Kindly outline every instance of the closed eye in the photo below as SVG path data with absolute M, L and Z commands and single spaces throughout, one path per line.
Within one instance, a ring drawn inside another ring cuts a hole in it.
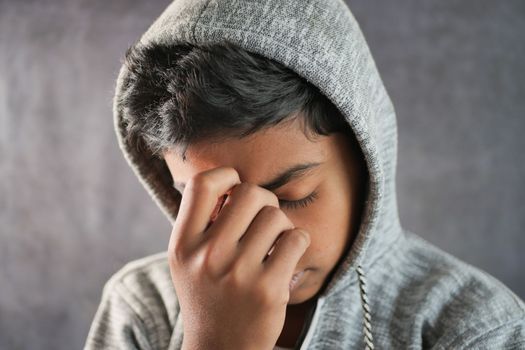
M 302 199 L 295 201 L 279 200 L 279 204 L 285 208 L 292 209 L 296 209 L 299 207 L 306 207 L 314 201 L 318 196 L 318 195 L 317 191 L 314 191 L 306 197 Z

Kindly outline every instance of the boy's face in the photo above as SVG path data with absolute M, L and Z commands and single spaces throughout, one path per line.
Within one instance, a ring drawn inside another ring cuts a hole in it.
M 305 174 L 271 191 L 281 200 L 293 201 L 303 199 L 316 190 L 317 197 L 305 207 L 289 208 L 279 206 L 295 225 L 310 233 L 311 243 L 299 262 L 295 271 L 306 270 L 291 294 L 289 304 L 298 304 L 310 299 L 320 290 L 328 276 L 353 240 L 358 229 L 363 201 L 360 193 L 365 180 L 366 174 L 351 154 L 348 136 L 341 133 L 335 133 L 328 136 L 321 136 L 313 142 L 306 138 L 299 125 L 298 118 L 291 123 L 281 124 L 253 134 L 243 139 L 230 139 L 216 143 L 196 143 L 187 148 L 185 162 L 180 154 L 172 150 L 163 154 L 175 183 L 184 184 L 195 174 L 215 167 L 226 166 L 236 168 L 241 181 L 259 185 L 266 184 L 284 171 L 298 164 L 305 163 L 322 163 Z M 182 193 L 182 186 L 178 186 L 178 190 Z

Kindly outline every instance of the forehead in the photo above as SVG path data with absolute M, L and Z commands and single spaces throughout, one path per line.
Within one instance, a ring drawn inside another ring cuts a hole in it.
M 220 166 L 229 166 L 235 168 L 239 174 L 241 181 L 256 183 L 264 182 L 283 169 L 299 163 L 316 162 L 324 162 L 330 154 L 330 137 L 319 135 L 314 138 L 305 136 L 299 122 L 293 122 L 268 128 L 257 132 L 241 139 L 233 138 L 217 141 L 209 140 L 190 145 L 186 151 L 186 161 L 182 159 L 181 153 L 173 150 L 165 154 L 165 159 L 174 177 L 174 181 L 185 182 L 195 174 L 202 171 Z

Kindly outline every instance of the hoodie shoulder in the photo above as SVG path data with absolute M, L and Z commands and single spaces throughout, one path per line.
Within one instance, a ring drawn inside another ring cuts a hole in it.
M 152 288 L 159 288 L 160 286 L 170 274 L 168 263 L 167 252 L 162 252 L 128 262 L 107 281 L 105 288 L 113 288 L 117 285 L 119 285 L 129 290 L 129 291 L 141 294 L 145 292 L 145 290 Z
M 167 254 L 163 252 L 129 262 L 113 275 L 106 283 L 103 290 L 101 301 L 92 324 L 86 343 L 85 349 L 122 347 L 134 349 L 157 348 L 168 348 L 179 310 L 179 306 L 172 283 L 168 263 Z
M 513 349 L 517 346 L 525 346 L 525 305 L 519 297 L 500 281 L 486 272 L 459 259 L 411 232 L 405 231 L 405 238 L 394 253 L 383 263 L 390 266 L 377 276 L 382 282 L 383 288 L 377 295 L 388 294 L 391 305 L 382 305 L 392 310 L 390 321 L 415 333 L 407 336 L 412 342 L 418 339 L 423 347 L 432 346 L 437 349 L 481 347 L 497 348 L 504 347 Z M 389 333 L 398 328 L 397 326 L 382 330 Z M 392 269 L 399 271 L 393 275 Z

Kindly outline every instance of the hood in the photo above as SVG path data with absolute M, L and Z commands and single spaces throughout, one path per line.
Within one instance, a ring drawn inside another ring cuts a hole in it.
M 374 262 L 388 251 L 389 246 L 399 237 L 401 230 L 398 214 L 395 183 L 395 176 L 397 157 L 397 133 L 395 112 L 358 23 L 343 0 L 174 0 L 139 39 L 143 43 L 173 43 L 179 41 L 194 43 L 219 43 L 226 40 L 239 46 L 246 50 L 274 60 L 293 70 L 319 89 L 341 112 L 352 129 L 365 157 L 369 174 L 368 189 L 361 225 L 352 246 L 334 272 L 321 297 L 324 298 L 359 280 L 365 320 L 365 333 L 370 329 L 365 280 L 367 270 L 374 268 Z M 120 95 L 128 73 L 124 64 L 118 75 L 113 107 L 114 123 L 120 149 L 139 180 L 168 219 L 173 224 L 176 218 L 181 197 L 172 187 L 170 174 L 167 166 L 144 151 L 132 147 L 125 142 L 126 137 L 121 108 L 118 103 Z

